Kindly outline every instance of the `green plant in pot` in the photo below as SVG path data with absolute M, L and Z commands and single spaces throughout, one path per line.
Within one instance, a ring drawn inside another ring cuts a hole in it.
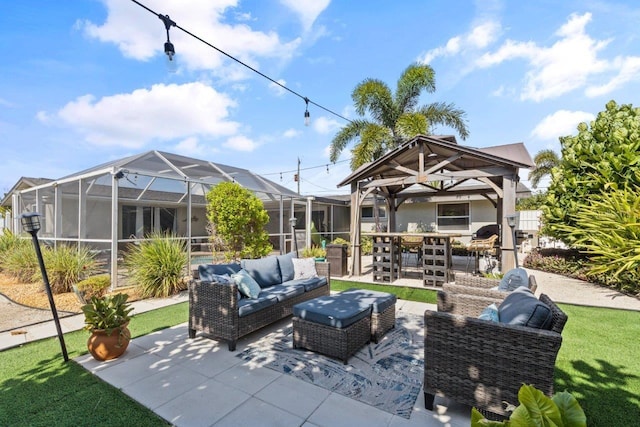
M 326 251 L 324 248 L 316 246 L 310 246 L 312 247 L 307 247 L 303 249 L 302 254 L 303 257 L 308 258 L 315 258 L 316 261 L 324 261 L 326 258 Z
M 88 350 L 96 360 L 102 361 L 116 358 L 123 354 L 129 343 L 131 336 L 128 326 L 130 319 L 130 314 L 133 309 L 130 305 L 127 294 L 118 293 L 101 297 L 92 296 L 90 302 L 81 307 L 85 317 L 85 329 L 92 331 L 87 343 Z

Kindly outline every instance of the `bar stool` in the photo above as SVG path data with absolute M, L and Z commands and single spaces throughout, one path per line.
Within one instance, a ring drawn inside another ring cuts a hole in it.
M 475 255 L 475 261 L 473 274 L 478 274 L 479 264 L 479 258 L 481 252 L 485 257 L 488 253 L 488 252 L 494 249 L 494 246 L 499 236 L 495 234 L 490 237 L 485 239 L 478 239 L 472 240 L 467 246 L 467 263 L 466 267 L 465 272 L 468 273 L 468 269 L 470 262 L 471 257 Z

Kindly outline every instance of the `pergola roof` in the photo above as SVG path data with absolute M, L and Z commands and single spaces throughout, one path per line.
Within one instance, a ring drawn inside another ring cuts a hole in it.
M 454 193 L 478 194 L 499 192 L 502 184 L 502 176 L 512 173 L 520 168 L 531 168 L 535 166 L 523 143 L 516 143 L 479 149 L 460 145 L 455 142 L 455 136 L 429 136 L 419 135 L 396 148 L 375 161 L 362 166 L 339 183 L 338 187 L 361 181 L 361 189 L 374 188 L 385 194 L 406 194 L 414 197 L 418 196 L 441 195 Z

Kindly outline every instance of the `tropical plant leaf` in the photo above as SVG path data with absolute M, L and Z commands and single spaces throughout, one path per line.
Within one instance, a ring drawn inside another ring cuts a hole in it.
M 564 427 L 586 427 L 587 425 L 585 413 L 579 404 L 576 398 L 566 391 L 563 391 L 555 394 L 552 398 L 553 401 L 559 409 L 562 419 Z

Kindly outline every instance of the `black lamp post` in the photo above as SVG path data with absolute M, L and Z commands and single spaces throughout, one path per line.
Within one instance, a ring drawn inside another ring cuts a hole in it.
M 295 228 L 297 221 L 297 217 L 296 219 L 293 215 L 289 220 L 292 236 L 294 246 L 296 254 L 296 257 L 299 257 L 298 250 L 297 240 L 295 232 Z
M 45 287 L 49 301 L 62 351 L 63 357 L 66 363 L 68 360 L 68 355 L 57 312 L 44 262 L 38 239 L 37 234 L 41 227 L 38 213 L 32 212 L 34 213 L 25 213 L 21 215 L 21 221 L 24 231 L 31 234 L 34 246 L 38 260 Z
M 516 268 L 519 268 L 516 237 L 516 231 L 515 229 L 517 224 L 518 216 L 520 216 L 516 213 L 510 214 L 505 216 L 508 224 L 511 229 L 512 233 L 513 251 L 514 251 L 515 263 Z

